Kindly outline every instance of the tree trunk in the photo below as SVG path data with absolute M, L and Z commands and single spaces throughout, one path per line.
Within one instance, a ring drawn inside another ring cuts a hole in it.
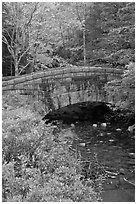
M 59 24 L 60 32 L 61 37 L 62 39 L 63 47 L 65 48 L 64 36 L 63 35 L 61 24 Z
M 15 76 L 18 76 L 19 75 L 19 71 L 18 67 L 19 65 L 17 60 L 15 58 L 14 62 L 15 70 Z
M 13 75 L 13 71 L 12 62 L 12 56 L 10 56 L 10 67 L 11 77 Z
M 85 28 L 83 29 L 83 55 L 84 55 L 84 66 L 86 66 L 86 41 L 85 41 Z M 85 26 L 84 26 L 85 27 Z
M 84 66 L 86 66 L 86 34 L 85 21 L 85 17 L 86 19 L 85 15 L 86 11 L 85 12 L 86 8 L 86 4 L 84 2 L 84 19 L 83 32 L 83 48 L 84 62 Z

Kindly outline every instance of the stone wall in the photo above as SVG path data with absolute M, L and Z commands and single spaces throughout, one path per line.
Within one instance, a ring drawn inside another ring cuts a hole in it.
M 3 80 L 2 85 L 2 89 L 4 92 L 9 90 L 16 90 L 20 92 L 20 94 L 31 96 L 38 96 L 39 100 L 43 102 L 48 109 L 55 109 L 71 104 L 83 101 L 104 101 L 108 102 L 105 92 L 103 88 L 106 82 L 113 79 L 121 77 L 122 71 L 118 69 L 113 70 L 108 68 L 107 69 L 98 67 L 73 67 L 67 68 L 54 69 L 44 72 L 39 72 L 21 76 L 8 80 Z
M 123 74 L 122 70 L 118 69 L 114 69 L 97 67 L 68 67 L 66 68 L 51 69 L 48 71 L 42 72 L 38 72 L 30 74 L 17 77 L 13 79 L 8 80 L 4 80 L 2 83 L 2 88 L 3 90 L 20 89 L 24 88 L 27 85 L 32 85 L 32 89 L 34 84 L 39 84 L 47 81 L 47 83 L 52 83 L 57 80 L 64 81 L 70 81 L 74 78 L 82 77 L 83 79 L 94 76 L 95 75 L 99 75 L 99 77 L 104 77 L 105 76 L 109 78 L 106 80 L 110 80 L 111 78 L 115 78 L 121 76 L 122 72 Z

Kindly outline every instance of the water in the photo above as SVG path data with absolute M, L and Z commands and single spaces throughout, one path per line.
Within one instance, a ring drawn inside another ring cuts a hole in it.
M 72 131 L 75 137 L 74 142 L 73 140 L 72 148 L 79 150 L 81 153 L 83 160 L 89 161 L 96 155 L 98 163 L 107 176 L 103 185 L 104 191 L 103 189 L 102 196 L 103 202 L 135 202 L 135 140 L 134 133 L 132 134 L 126 130 L 121 128 L 115 127 L 111 127 L 111 125 L 107 124 L 107 127 L 99 125 L 94 127 L 88 123 L 81 123 L 74 126 L 76 127 L 72 127 Z

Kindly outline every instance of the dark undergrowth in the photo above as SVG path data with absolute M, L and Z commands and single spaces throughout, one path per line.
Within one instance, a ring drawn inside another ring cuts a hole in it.
M 85 179 L 83 175 L 83 167 L 80 153 L 69 148 L 73 140 L 73 136 L 69 130 L 70 129 L 62 129 L 58 126 L 49 125 L 45 125 L 41 118 L 44 111 L 40 102 L 28 99 L 26 96 L 20 96 L 19 93 L 10 93 L 3 93 L 3 107 L 2 116 L 3 118 L 2 131 L 2 188 L 3 202 L 57 202 L 62 201 L 79 202 L 96 202 L 101 200 L 100 195 L 102 188 L 103 179 L 101 175 L 94 180 L 87 178 Z

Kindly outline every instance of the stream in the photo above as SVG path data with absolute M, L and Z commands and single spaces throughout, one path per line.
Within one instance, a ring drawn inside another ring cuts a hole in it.
M 74 135 L 74 139 L 71 148 L 75 150 L 80 151 L 81 155 L 84 160 L 89 161 L 96 155 L 100 168 L 104 172 L 106 176 L 105 180 L 103 184 L 103 191 L 101 195 L 103 202 L 135 202 L 135 133 L 131 133 L 127 130 L 119 127 L 113 127 L 109 124 L 106 125 L 105 123 L 96 125 L 98 124 L 91 125 L 87 122 L 84 123 L 79 123 L 71 127 L 71 130 Z

